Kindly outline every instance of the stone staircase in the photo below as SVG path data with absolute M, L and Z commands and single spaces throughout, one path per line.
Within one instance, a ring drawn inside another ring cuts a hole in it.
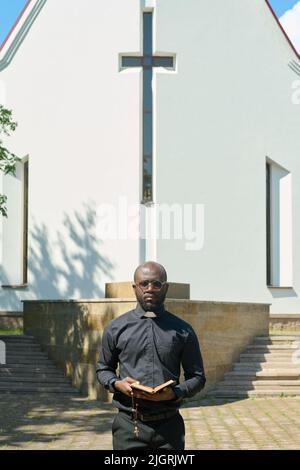
M 239 362 L 235 363 L 233 369 L 224 375 L 224 380 L 218 383 L 215 389 L 212 390 L 206 395 L 221 398 L 237 398 L 257 396 L 257 397 L 278 396 L 300 396 L 300 336 L 295 335 L 283 336 L 271 335 L 267 337 L 255 337 L 252 344 L 245 349 L 240 356 Z
M 0 335 L 0 341 L 4 341 L 6 348 L 6 364 L 0 364 L 0 393 L 45 394 L 74 395 L 78 396 L 78 390 L 71 386 L 70 382 L 48 357 L 46 353 L 42 351 L 40 346 L 33 337 L 22 335 Z

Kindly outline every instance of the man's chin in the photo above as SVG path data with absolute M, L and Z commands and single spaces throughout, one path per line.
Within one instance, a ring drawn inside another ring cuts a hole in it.
M 146 311 L 152 311 L 154 310 L 159 306 L 155 303 L 149 302 L 143 301 L 141 304 L 142 308 Z

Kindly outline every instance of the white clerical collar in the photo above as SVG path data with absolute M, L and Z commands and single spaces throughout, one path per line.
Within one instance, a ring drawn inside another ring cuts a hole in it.
M 144 315 L 142 316 L 149 318 L 156 318 L 157 316 L 154 312 L 150 311 L 145 311 Z

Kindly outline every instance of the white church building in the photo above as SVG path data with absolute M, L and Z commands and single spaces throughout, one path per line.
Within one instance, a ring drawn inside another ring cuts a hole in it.
M 19 128 L 6 142 L 8 148 L 22 158 L 15 177 L 0 175 L 0 194 L 7 194 L 8 218 L 0 219 L 0 311 L 21 311 L 23 299 L 87 299 L 104 297 L 105 282 L 131 280 L 135 267 L 145 260 L 156 260 L 166 267 L 170 282 L 190 283 L 192 300 L 270 303 L 272 313 L 300 313 L 300 61 L 265 0 L 65 0 L 28 0 L 0 50 L 0 91 L 2 104 L 11 110 Z

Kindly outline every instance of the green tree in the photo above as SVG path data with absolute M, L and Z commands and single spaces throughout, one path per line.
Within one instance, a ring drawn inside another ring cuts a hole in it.
M 15 175 L 17 162 L 21 159 L 9 151 L 3 144 L 1 137 L 3 135 L 10 136 L 11 132 L 14 132 L 18 124 L 12 120 L 12 111 L 7 109 L 2 105 L 0 105 L 0 171 L 4 172 L 4 174 L 8 174 Z M 7 217 L 7 206 L 6 208 L 7 196 L 0 194 L 0 215 Z

